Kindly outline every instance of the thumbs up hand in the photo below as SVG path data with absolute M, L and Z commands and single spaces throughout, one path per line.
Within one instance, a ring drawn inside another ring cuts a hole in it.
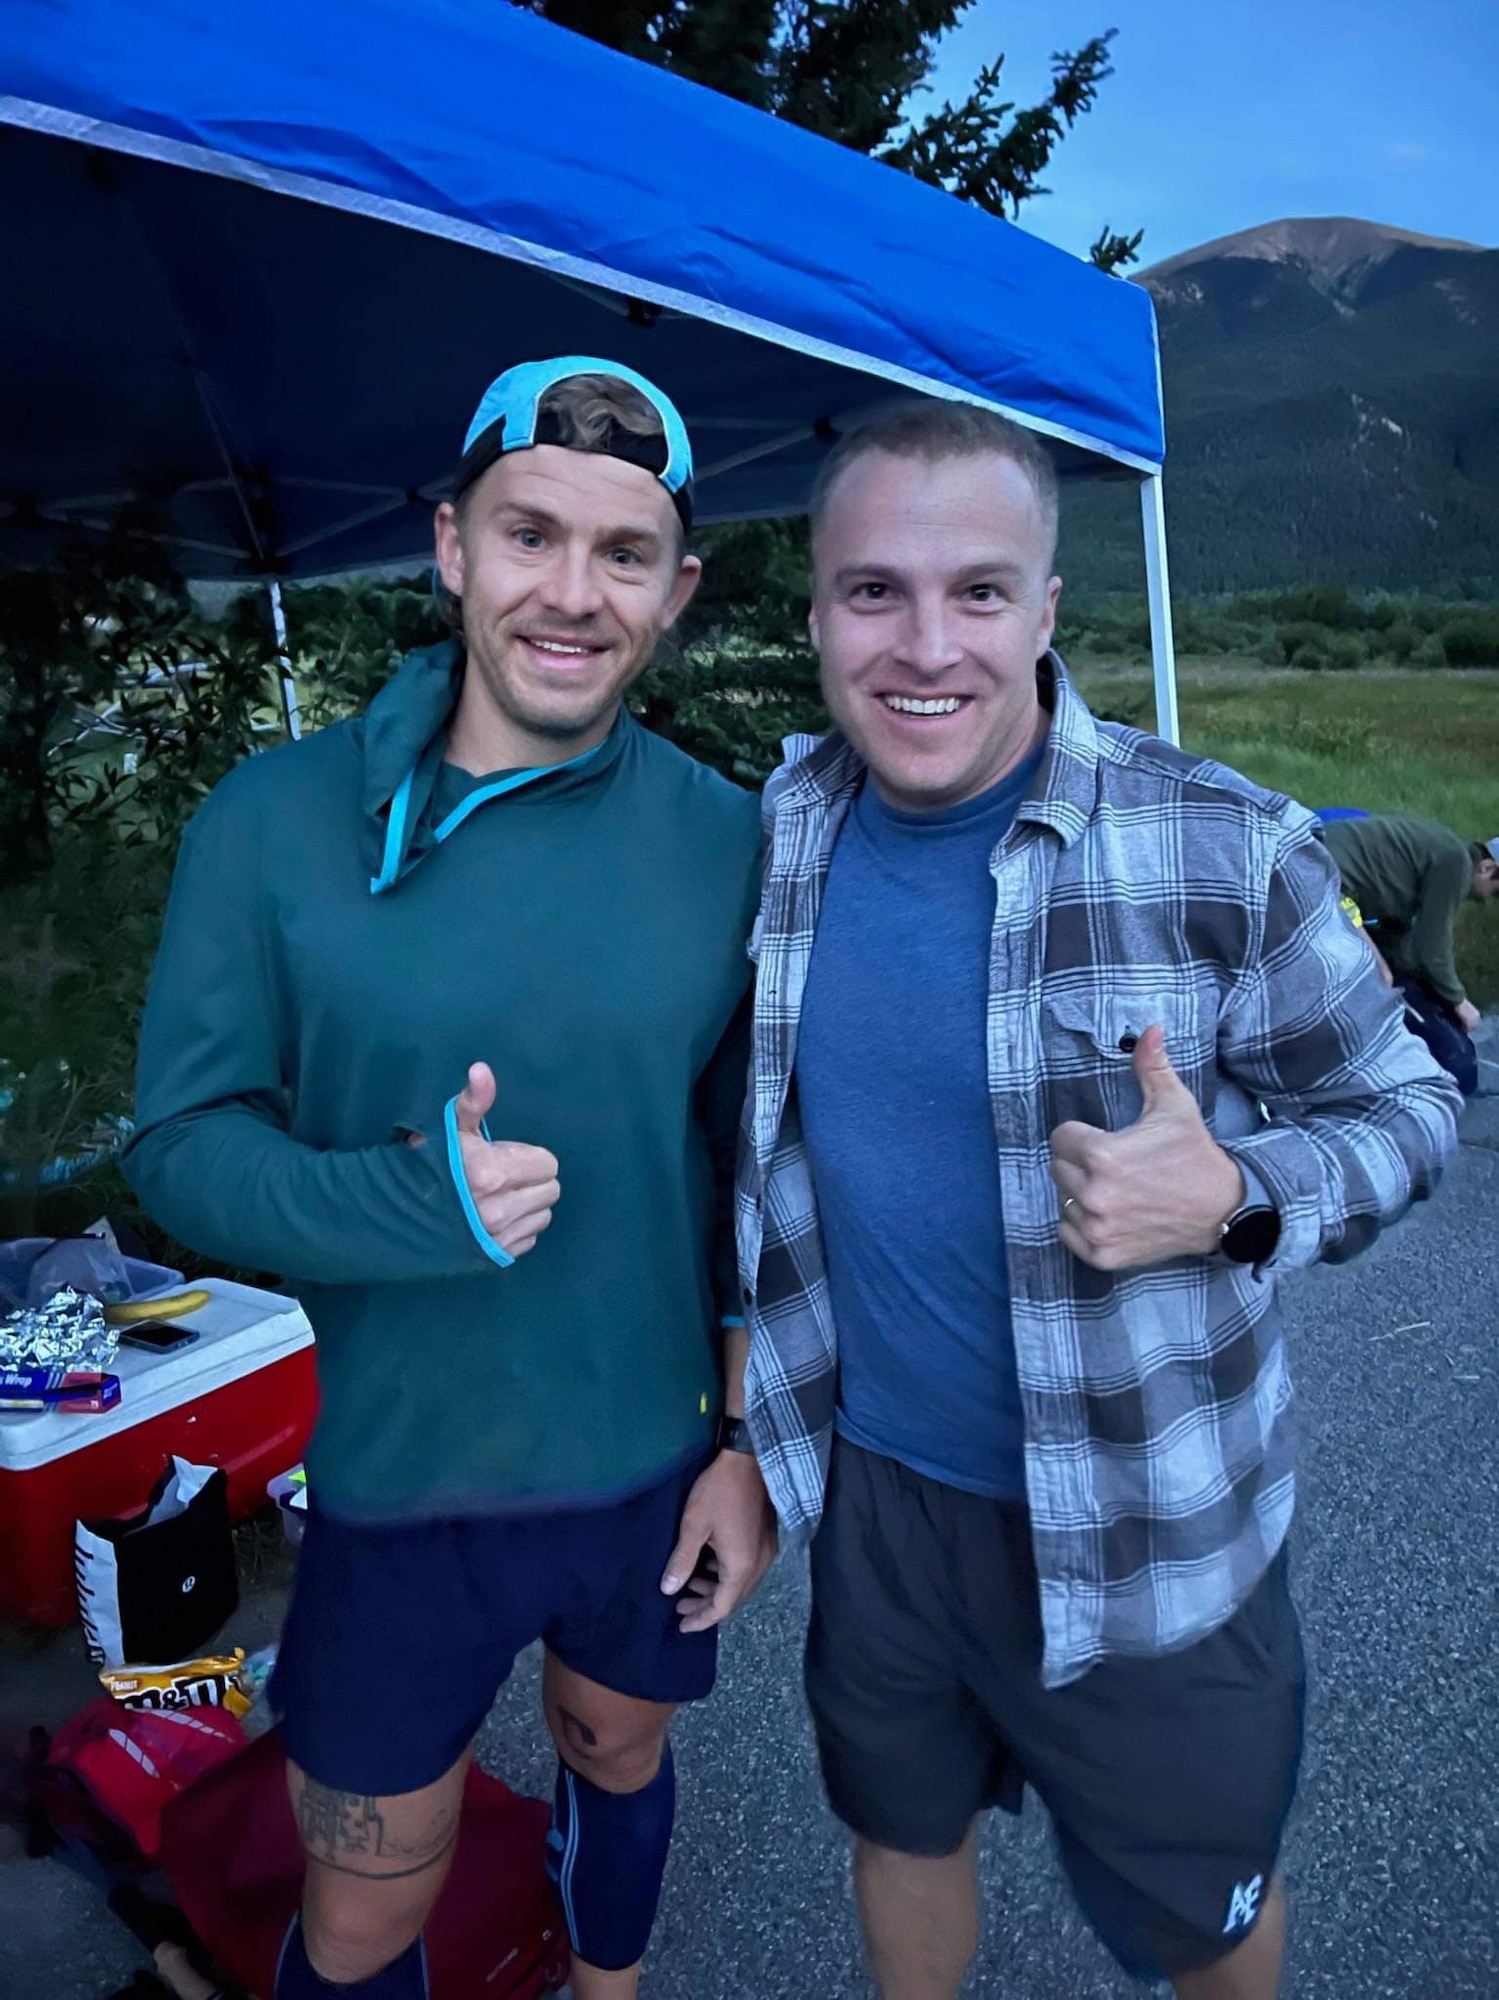
M 486 1139 L 481 1126 L 495 1102 L 496 1084 L 489 1065 L 475 1062 L 469 1069 L 466 1085 L 454 1105 L 463 1170 L 482 1225 L 495 1243 L 514 1258 L 532 1249 L 541 1233 L 547 1228 L 560 1193 L 558 1161 L 549 1151 L 532 1145 Z
M 1182 1256 L 1209 1255 L 1219 1246 L 1223 1226 L 1245 1201 L 1245 1182 L 1240 1168 L 1212 1139 L 1195 1098 L 1171 1066 L 1161 1027 L 1148 1028 L 1133 1052 L 1132 1065 L 1143 1096 L 1143 1111 L 1135 1123 L 1115 1134 L 1073 1120 L 1056 1127 L 1051 1136 L 1051 1174 L 1062 1196 L 1058 1238 L 1080 1260 L 1101 1271 L 1127 1271 Z

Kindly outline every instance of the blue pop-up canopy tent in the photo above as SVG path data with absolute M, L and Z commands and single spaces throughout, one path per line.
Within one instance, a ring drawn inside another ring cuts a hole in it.
M 658 379 L 685 412 L 697 454 L 699 520 L 795 512 L 837 427 L 876 400 L 909 390 L 994 406 L 1047 438 L 1063 473 L 1136 478 L 1142 485 L 1160 728 L 1177 732 L 1160 489 L 1163 433 L 1153 310 L 1147 294 L 907 176 L 491 0 L 6 0 L 0 27 L 0 562 L 43 561 L 61 538 L 105 531 L 128 499 L 143 498 L 186 574 L 275 580 L 423 557 L 464 424 L 486 382 L 512 361 L 557 352 L 603 353 Z

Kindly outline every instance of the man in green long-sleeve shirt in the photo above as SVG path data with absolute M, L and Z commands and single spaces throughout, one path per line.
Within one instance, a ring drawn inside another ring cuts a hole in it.
M 677 411 L 644 377 L 572 356 L 508 370 L 480 402 L 436 537 L 441 578 L 461 613 L 461 639 L 410 659 L 363 717 L 244 763 L 215 791 L 186 834 L 143 1028 L 131 1178 L 149 1211 L 182 1240 L 218 1257 L 285 1273 L 317 1331 L 322 1410 L 309 1456 L 311 1510 L 278 1671 L 295 1804 L 309 1863 L 305 1904 L 282 1953 L 275 2000 L 416 2000 L 427 1991 L 420 1933 L 450 1859 L 470 1743 L 521 1647 L 545 1639 L 545 1705 L 560 1756 L 552 1862 L 573 1940 L 577 2000 L 632 2000 L 672 1828 L 671 1706 L 710 1690 L 716 1625 L 757 1583 L 774 1551 L 774 1521 L 743 1427 L 743 1336 L 732 1244 L 732 1165 L 746 1061 L 747 940 L 758 888 L 758 803 L 630 720 L 622 698 L 692 594 L 690 447 Z
M 1396 984 L 1404 991 L 1413 1026 L 1469 1094 L 1476 1088 L 1477 1067 L 1470 1037 L 1480 1015 L 1468 998 L 1456 968 L 1454 934 L 1460 907 L 1469 896 L 1485 902 L 1499 898 L 1499 837 L 1484 844 L 1468 842 L 1437 821 L 1397 815 L 1367 815 L 1330 821 L 1322 836 L 1338 868 L 1346 894 L 1356 903 L 1372 944 Z

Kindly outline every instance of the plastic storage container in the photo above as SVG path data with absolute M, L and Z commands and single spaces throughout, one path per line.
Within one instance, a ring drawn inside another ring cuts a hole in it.
M 240 1518 L 265 1506 L 267 1481 L 301 1462 L 313 1422 L 317 1401 L 312 1329 L 298 1304 L 288 1297 L 217 1279 L 205 1279 L 211 1302 L 182 1321 L 201 1335 L 196 1343 L 165 1354 L 121 1347 L 111 1367 L 121 1379 L 122 1402 L 103 1416 L 65 1415 L 56 1411 L 0 1413 L 0 1616 L 48 1626 L 65 1625 L 77 1615 L 73 1546 L 75 1519 L 120 1516 L 141 1507 L 171 1453 L 226 1469 L 231 1516 Z
M 0 1241 L 0 1292 L 23 1293 L 32 1266 L 41 1253 L 51 1247 L 55 1239 L 43 1237 Z M 139 1299 L 183 1284 L 183 1274 L 173 1269 L 120 1254 L 130 1283 L 132 1299 Z

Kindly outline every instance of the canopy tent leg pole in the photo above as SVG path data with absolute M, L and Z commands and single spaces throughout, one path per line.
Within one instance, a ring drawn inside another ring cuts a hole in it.
M 1180 745 L 1180 732 L 1162 484 L 1160 473 L 1149 474 L 1142 482 L 1141 494 L 1155 698 L 1157 735 L 1173 745 Z
M 300 740 L 302 732 L 298 699 L 289 649 L 279 581 L 273 578 L 267 584 L 279 661 L 281 692 L 285 724 L 291 741 Z

